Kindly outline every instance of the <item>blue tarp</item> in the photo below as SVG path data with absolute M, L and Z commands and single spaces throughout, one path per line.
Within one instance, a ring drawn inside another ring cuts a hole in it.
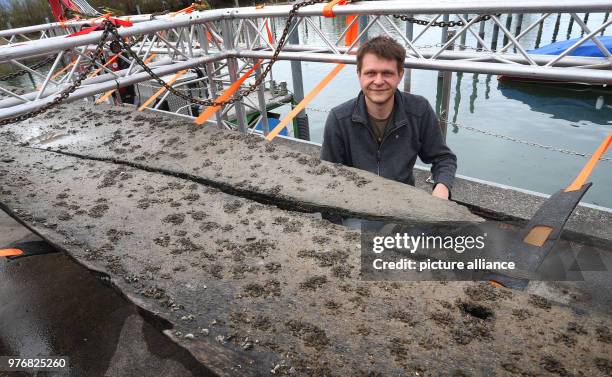
M 275 118 L 270 117 L 268 118 L 269 128 L 271 130 L 275 128 L 280 122 L 280 120 Z M 260 120 L 256 126 L 255 130 L 262 132 L 263 132 L 263 122 Z M 286 127 L 281 130 L 279 134 L 283 136 L 288 136 L 288 132 L 287 127 Z
M 532 50 L 527 51 L 531 54 L 550 55 L 559 55 L 570 47 L 579 40 L 579 38 L 554 43 Z M 600 49 L 596 46 L 592 40 L 588 40 L 569 54 L 571 56 L 600 57 L 604 57 L 604 56 Z M 608 50 L 612 52 L 612 36 L 601 36 L 597 38 Z

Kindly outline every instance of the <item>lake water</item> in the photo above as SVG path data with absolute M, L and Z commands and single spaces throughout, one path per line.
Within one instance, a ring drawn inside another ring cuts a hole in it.
M 452 91 L 449 113 L 449 121 L 521 140 L 589 154 L 595 150 L 612 129 L 612 90 L 573 90 L 558 86 L 553 88 L 537 84 L 509 85 L 500 83 L 494 75 L 464 73 L 453 74 Z M 457 155 L 459 174 L 539 192 L 551 194 L 570 184 L 588 159 L 514 142 L 449 125 L 447 143 Z M 354 65 L 347 65 L 334 79 L 307 107 L 310 123 L 311 140 L 320 144 L 327 111 L 357 95 L 359 87 Z M 612 208 L 612 162 L 600 161 L 590 179 L 594 184 L 584 198 L 585 202 Z M 439 96 L 436 71 L 413 70 L 411 92 L 426 97 L 434 107 Z M 333 64 L 302 62 L 305 93 L 309 91 L 333 68 Z M 556 36 L 557 41 L 580 37 L 580 30 L 575 23 L 570 34 L 568 18 L 564 17 L 560 21 Z M 280 61 L 273 67 L 274 80 L 287 82 L 292 89 L 290 63 Z M 332 19 L 323 19 L 319 25 L 326 35 L 338 37 L 344 22 Z M 543 27 L 540 46 L 551 43 L 555 32 L 556 16 L 550 16 Z M 318 35 L 309 27 L 301 27 L 300 42 L 313 45 L 322 45 Z M 440 43 L 441 32 L 426 34 L 427 39 L 419 40 L 417 46 Z M 523 46 L 535 48 L 537 40 L 537 27 L 524 38 Z M 591 14 L 589 24 L 599 25 L 604 14 Z M 485 41 L 490 44 L 492 24 L 489 20 L 485 29 Z M 534 15 L 524 15 L 523 29 L 538 18 Z M 475 47 L 476 40 L 470 35 L 464 44 Z M 284 116 L 289 110 L 289 106 L 283 106 L 279 112 Z M 380 34 L 381 28 L 373 28 L 370 36 Z M 512 31 L 517 27 L 517 17 L 513 18 Z M 414 36 L 418 34 L 422 27 L 415 25 Z M 280 23 L 275 25 L 278 33 L 283 29 Z M 499 46 L 504 46 L 500 31 Z M 397 24 L 401 31 L 404 26 L 398 20 Z M 612 157 L 612 149 L 605 156 Z

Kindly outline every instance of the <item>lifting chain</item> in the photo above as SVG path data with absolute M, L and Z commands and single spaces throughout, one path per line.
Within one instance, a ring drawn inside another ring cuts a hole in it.
M 48 57 L 48 58 L 38 62 L 34 64 L 29 69 L 23 69 L 19 71 L 1 76 L 0 77 L 0 81 L 6 81 L 18 77 L 27 73 L 31 70 L 35 70 L 51 63 L 55 60 L 55 57 Z
M 72 93 L 78 88 L 89 73 L 95 66 L 96 61 L 102 53 L 105 44 L 111 32 L 111 29 L 115 27 L 111 22 L 107 22 L 105 25 L 104 31 L 100 40 L 91 58 L 91 61 L 83 71 L 79 73 L 75 81 L 67 88 L 55 97 L 52 101 L 33 111 L 14 117 L 0 120 L 0 126 L 23 121 L 39 115 L 60 104 Z
M 419 25 L 425 26 L 429 25 L 431 21 L 418 19 L 404 15 L 393 15 L 394 18 L 397 18 L 407 22 Z M 453 27 L 458 26 L 462 27 L 466 25 L 464 22 L 460 20 L 456 21 L 438 21 L 434 22 L 429 26 L 440 27 Z M 491 19 L 491 15 L 479 15 L 476 19 L 476 23 L 486 21 Z M 472 22 L 472 19 L 466 19 L 467 23 Z M 498 17 L 502 14 L 498 14 L 496 16 Z
M 298 10 L 302 7 L 319 3 L 326 3 L 328 0 L 309 0 L 294 4 L 290 11 L 282 34 L 278 41 L 277 46 L 269 63 L 263 70 L 252 85 L 251 83 L 248 88 L 240 91 L 230 99 L 218 102 L 211 99 L 204 100 L 182 93 L 166 83 L 162 78 L 151 70 L 142 60 L 121 38 L 118 33 L 117 29 L 113 27 L 111 31 L 130 57 L 135 60 L 137 64 L 163 87 L 171 93 L 178 97 L 195 104 L 206 106 L 220 106 L 231 105 L 247 96 L 256 90 L 263 82 L 277 60 L 278 56 L 284 45 L 288 36 L 293 21 Z

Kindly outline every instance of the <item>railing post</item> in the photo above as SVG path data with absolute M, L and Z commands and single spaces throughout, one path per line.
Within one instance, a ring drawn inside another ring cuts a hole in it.
M 541 21 L 538 26 L 538 30 L 535 43 L 535 47 L 536 49 L 540 47 L 540 43 L 541 43 L 543 29 L 544 21 Z
M 295 61 L 291 60 L 291 67 L 293 87 L 293 93 L 295 103 L 300 103 L 304 97 L 302 66 L 301 61 Z M 310 140 L 309 129 L 308 116 L 304 110 L 301 110 L 295 118 L 294 137 L 305 140 Z M 289 43 L 299 45 L 299 31 L 297 27 L 292 34 L 288 36 Z
M 213 78 L 214 66 L 212 63 L 206 63 L 205 68 L 206 74 L 208 79 L 209 97 L 213 99 L 217 98 L 217 94 L 216 85 Z M 198 25 L 196 28 L 196 34 L 204 55 L 208 55 L 208 50 L 209 46 L 207 38 L 204 31 L 204 25 Z M 220 114 L 221 110 L 214 113 L 217 121 L 217 127 L 220 129 L 226 128 L 223 125 L 223 121 Z
M 223 46 L 228 50 L 234 49 L 234 44 L 233 42 L 234 38 L 232 24 L 232 19 L 227 19 L 222 21 L 223 27 Z M 239 132 L 247 133 L 247 125 L 245 109 L 242 101 L 236 101 L 234 104 L 236 117 L 237 119 Z M 228 58 L 228 67 L 231 83 L 235 82 L 239 79 L 238 72 L 238 64 L 236 58 Z
M 513 17 L 512 13 L 508 14 L 506 20 L 505 27 L 508 32 L 511 32 L 511 28 Z M 503 42 L 504 47 L 508 42 L 509 40 L 508 36 L 504 33 Z
M 572 17 L 570 17 L 568 25 L 567 36 L 566 34 L 566 39 L 570 39 L 573 27 L 574 22 L 574 18 Z M 581 32 L 581 36 L 582 38 L 582 34 Z
M 461 36 L 460 39 L 460 50 L 465 50 L 466 40 L 467 34 L 467 30 L 465 30 Z M 468 20 L 469 14 L 464 14 L 463 17 L 464 19 Z
M 446 26 L 442 28 L 441 35 L 441 45 L 444 45 L 448 40 L 448 26 L 447 28 Z M 450 18 L 451 17 L 447 14 L 446 13 L 443 17 L 443 22 L 449 22 Z M 441 78 L 443 77 L 444 73 L 443 71 L 438 71 L 438 77 Z
M 524 16 L 525 15 L 521 13 L 519 14 L 518 15 L 517 24 L 515 30 L 515 35 L 517 35 L 517 36 L 521 33 L 522 29 L 522 25 Z
M 358 19 L 359 24 L 358 28 L 360 34 L 367 26 L 369 17 L 366 15 L 360 15 Z M 367 41 L 368 37 L 367 32 L 362 35 L 362 36 L 360 40 L 360 44 L 362 44 Z
M 478 32 L 479 37 L 483 39 L 484 41 L 485 33 L 485 22 L 480 22 L 479 29 L 479 34 Z
M 411 79 L 412 73 L 411 69 L 405 69 L 404 78 L 404 91 L 406 92 L 410 92 L 411 90 Z M 409 41 L 412 41 L 413 37 L 414 29 L 414 25 L 410 22 L 406 21 L 406 29 L 405 33 L 406 37 Z M 409 17 L 413 17 L 412 13 L 407 15 Z
M 258 89 L 258 105 L 260 109 L 261 118 L 263 135 L 266 137 L 269 132 L 269 122 L 267 114 L 267 106 L 265 96 L 265 81 L 263 81 Z M 251 28 L 248 28 L 248 35 L 249 39 L 248 44 L 250 45 L 253 41 L 253 39 L 257 40 L 257 46 L 261 46 L 261 41 L 256 34 Z M 258 67 L 255 71 L 256 76 L 259 77 L 261 74 L 261 67 Z M 259 27 L 259 20 L 258 25 Z M 255 45 L 252 46 L 256 47 Z
M 499 32 L 499 27 L 497 23 L 495 23 L 493 27 L 492 35 L 491 40 L 491 50 L 495 51 L 497 49 L 497 45 Z
M 449 110 L 451 93 L 452 73 L 451 71 L 439 71 L 442 73 L 442 77 L 438 79 L 438 89 L 440 93 L 441 98 L 440 102 L 439 119 L 440 128 L 441 128 L 444 139 L 446 140 Z M 456 32 L 454 30 L 450 30 L 447 34 L 447 40 L 453 38 Z M 454 50 L 454 44 L 451 44 L 448 48 L 448 50 Z
M 555 43 L 557 40 L 557 38 L 559 30 L 560 25 L 561 13 L 558 13 L 554 27 L 551 44 L 552 43 Z

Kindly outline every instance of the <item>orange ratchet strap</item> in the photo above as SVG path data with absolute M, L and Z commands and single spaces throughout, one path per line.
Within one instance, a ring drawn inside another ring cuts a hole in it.
M 96 21 L 100 20 L 101 19 L 107 19 L 112 16 L 112 12 L 108 12 L 110 13 L 107 13 L 98 17 L 88 20 L 89 23 L 90 21 L 92 25 L 95 25 Z
M 191 5 L 178 11 L 170 13 L 170 17 L 174 17 L 182 13 L 188 14 L 193 12 L 195 9 L 195 8 L 194 4 Z
M 326 4 L 323 10 L 323 16 L 328 17 L 335 17 L 335 15 L 333 12 L 333 7 L 337 5 L 342 5 L 347 4 L 347 0 L 333 0 Z
M 113 56 L 101 67 L 97 69 L 88 76 L 91 77 L 95 76 L 102 70 L 114 62 L 122 53 L 122 52 L 119 53 Z
M 351 2 L 349 0 L 333 0 L 326 4 L 322 13 L 324 17 L 332 18 L 336 16 L 333 12 L 333 7 L 337 5 L 345 5 Z M 345 36 L 345 42 L 346 46 L 352 45 L 358 35 L 358 24 L 356 21 L 347 32 Z M 351 15 L 346 17 L 346 26 L 350 25 L 356 17 L 355 15 Z
M 268 20 L 266 20 L 265 25 L 269 42 L 271 44 L 275 43 L 274 42 L 273 34 L 272 33 L 269 26 Z
M 98 25 L 94 22 L 92 22 L 93 27 L 86 28 L 79 31 L 70 35 L 66 36 L 66 38 L 78 36 L 88 34 L 94 31 L 99 31 L 103 29 L 103 25 Z M 123 20 L 117 18 L 109 17 L 110 13 L 106 14 L 108 15 L 100 16 L 111 22 L 117 27 L 121 26 L 128 27 L 133 26 L 133 23 L 129 21 Z
M 161 87 L 157 92 L 141 105 L 138 109 L 138 111 L 142 111 L 151 103 L 165 91 L 166 89 L 165 87 Z M 179 78 L 186 73 L 187 73 L 187 70 L 182 70 L 175 74 L 171 79 L 166 82 L 170 86 Z
M 317 85 L 312 91 L 307 94 L 304 98 L 282 121 L 266 136 L 266 140 L 270 141 L 274 139 L 280 132 L 298 113 L 304 109 L 307 105 L 322 89 L 326 87 L 329 82 L 344 68 L 345 64 L 337 64 L 335 68 L 322 80 Z
M 52 76 L 51 78 L 52 80 L 54 79 L 64 72 L 72 66 L 74 65 L 76 60 L 73 60 L 70 64 L 66 65 L 67 66 L 63 68 Z
M 358 26 L 359 26 L 357 21 L 353 22 L 357 17 L 358 16 L 352 15 L 348 15 L 350 16 L 346 16 L 346 24 L 347 26 L 352 24 L 352 25 L 345 35 L 345 46 L 350 47 L 354 42 L 356 40 L 359 33 Z
M 242 84 L 261 64 L 263 60 L 259 60 L 259 61 L 234 83 L 217 98 L 216 102 L 222 102 L 227 100 L 239 89 Z M 220 109 L 220 106 L 208 106 L 204 112 L 197 117 L 194 123 L 200 125 L 210 118 L 214 114 Z
M 6 257 L 22 255 L 23 253 L 23 251 L 19 249 L 0 249 L 0 257 Z
M 571 185 L 567 187 L 564 191 L 566 192 L 575 191 L 581 189 L 584 184 L 590 175 L 598 161 L 606 151 L 612 143 L 612 131 L 594 153 L 588 163 L 587 163 Z
M 266 18 L 265 25 L 269 43 L 272 44 L 274 40 L 273 35 L 269 26 L 269 23 L 267 19 Z M 263 4 L 256 4 L 255 8 L 257 9 L 255 10 L 260 10 L 264 8 L 265 6 L 265 4 L 261 3 Z

